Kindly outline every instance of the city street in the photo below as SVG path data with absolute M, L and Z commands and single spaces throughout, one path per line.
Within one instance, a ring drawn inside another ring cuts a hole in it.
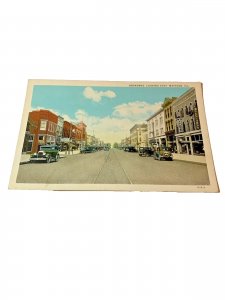
M 136 184 L 187 185 L 205 185 L 209 184 L 208 174 L 206 165 L 180 161 L 160 161 L 156 160 L 152 157 L 141 157 L 136 153 L 130 153 L 115 149 L 108 151 L 101 151 L 92 153 L 71 155 L 62 158 L 57 162 L 53 162 L 49 164 L 43 163 L 31 163 L 20 165 L 17 180 L 18 183 L 31 183 L 62 184 L 66 183 L 85 184 Z

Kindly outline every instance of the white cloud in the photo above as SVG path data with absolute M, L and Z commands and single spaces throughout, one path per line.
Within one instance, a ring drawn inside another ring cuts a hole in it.
M 95 102 L 100 102 L 102 98 L 103 97 L 112 98 L 116 97 L 116 95 L 113 91 L 107 90 L 109 91 L 97 91 L 95 90 L 91 87 L 86 87 L 83 92 L 83 94 L 86 98 L 94 101 Z
M 89 114 L 83 110 L 79 110 L 75 112 L 74 116 L 75 116 L 74 120 L 70 120 L 76 123 L 82 120 L 87 126 L 87 130 L 88 134 L 93 135 L 93 132 L 97 138 L 99 138 L 105 142 L 111 142 L 109 143 L 119 142 L 125 137 L 129 135 L 129 129 L 134 125 L 133 121 L 130 120 L 126 118 L 120 118 L 107 116 L 102 118 L 101 117 L 97 117 Z
M 120 118 L 127 118 L 131 120 L 136 121 L 142 120 L 142 122 L 146 120 L 149 117 L 156 112 L 161 108 L 162 102 L 158 102 L 153 104 L 148 103 L 144 101 L 134 101 L 136 102 L 132 102 L 121 104 L 115 107 L 113 112 L 113 116 Z
M 58 116 L 59 114 L 60 116 L 60 113 L 50 108 L 43 107 L 39 106 L 35 107 L 36 108 L 32 107 L 31 106 L 30 111 L 39 110 L 48 110 L 52 112 L 53 113 Z

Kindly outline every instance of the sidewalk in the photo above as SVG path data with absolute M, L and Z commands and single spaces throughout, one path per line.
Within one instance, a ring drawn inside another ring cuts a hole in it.
M 173 156 L 174 160 L 178 160 L 190 162 L 204 164 L 206 164 L 206 160 L 205 156 L 194 155 L 182 154 L 173 153 Z
M 29 163 L 30 155 L 31 154 L 23 154 L 21 155 L 20 164 L 24 164 Z
M 80 153 L 80 150 L 75 150 L 71 151 L 61 151 L 59 152 L 60 156 L 60 158 L 65 157 L 69 155 L 75 155 Z
M 69 155 L 75 155 L 80 153 L 80 150 L 75 150 L 68 152 L 67 150 L 67 152 L 65 151 L 61 151 L 59 152 L 60 158 L 63 158 Z M 30 158 L 30 154 L 25 154 L 27 153 L 21 155 L 20 164 L 24 164 L 29 163 Z

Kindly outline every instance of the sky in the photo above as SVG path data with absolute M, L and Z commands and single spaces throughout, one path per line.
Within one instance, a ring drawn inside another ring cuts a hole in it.
M 63 117 L 65 120 L 76 123 L 82 120 L 87 126 L 87 130 L 88 134 L 94 135 L 102 140 L 106 143 L 120 142 L 123 138 L 129 136 L 129 130 L 134 124 L 146 122 L 146 119 L 159 110 L 163 102 L 166 97 L 178 97 L 189 89 L 188 87 L 117 87 L 76 86 L 35 85 L 33 91 L 31 106 L 31 110 L 42 109 L 47 109 Z

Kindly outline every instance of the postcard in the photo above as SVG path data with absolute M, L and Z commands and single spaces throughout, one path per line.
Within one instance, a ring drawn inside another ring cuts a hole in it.
M 219 192 L 207 125 L 203 99 L 203 84 L 198 82 L 128 82 L 100 81 L 29 80 L 20 130 L 9 186 L 10 189 L 80 190 L 101 191 L 162 191 L 185 192 Z

